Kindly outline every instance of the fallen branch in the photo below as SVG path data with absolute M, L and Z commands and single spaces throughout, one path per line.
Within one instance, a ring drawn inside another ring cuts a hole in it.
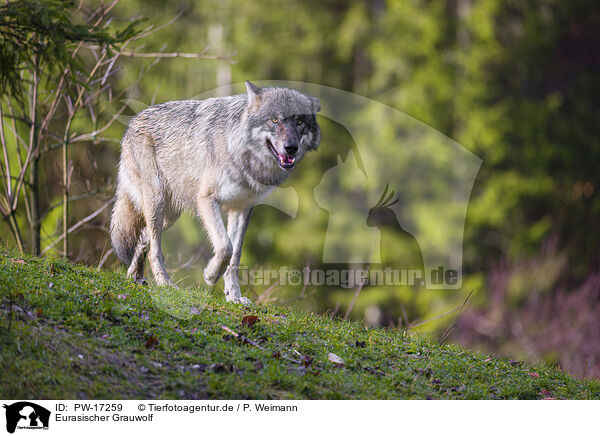
M 243 341 L 248 343 L 264 351 L 266 351 L 264 347 L 263 347 L 259 344 L 251 339 L 245 336 L 241 336 L 243 337 Z M 220 328 L 226 331 L 233 336 L 239 339 L 242 339 L 238 333 L 234 331 L 230 328 L 224 325 L 221 325 Z M 284 355 L 280 355 L 280 358 L 291 362 L 297 364 L 302 364 L 302 362 Z
M 249 343 L 254 346 L 264 351 L 265 349 L 259 344 L 251 339 L 244 336 L 243 339 L 244 341 Z M 219 326 L 232 335 L 237 338 L 241 338 L 239 334 L 228 327 L 224 325 Z

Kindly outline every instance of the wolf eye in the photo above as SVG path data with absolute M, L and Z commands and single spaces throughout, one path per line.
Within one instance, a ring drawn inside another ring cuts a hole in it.
M 278 123 L 279 120 L 278 117 L 272 117 L 271 120 L 273 123 Z
M 300 119 L 297 120 L 297 125 L 302 125 L 303 123 L 304 122 Z

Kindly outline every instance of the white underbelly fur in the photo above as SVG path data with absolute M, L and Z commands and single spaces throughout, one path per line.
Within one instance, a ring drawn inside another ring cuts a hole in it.
M 258 192 L 251 188 L 230 180 L 224 180 L 219 187 L 219 191 L 216 196 L 219 202 L 226 208 L 234 210 L 246 210 L 254 206 L 271 193 L 275 186 L 264 186 L 264 189 L 259 190 Z

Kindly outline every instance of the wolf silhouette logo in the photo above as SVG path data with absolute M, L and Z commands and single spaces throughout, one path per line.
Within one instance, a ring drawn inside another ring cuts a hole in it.
M 6 410 L 6 428 L 9 433 L 14 433 L 18 425 L 22 428 L 34 429 L 39 428 L 47 429 L 49 425 L 49 420 L 51 412 L 43 407 L 31 402 L 21 401 L 23 402 L 17 402 L 10 405 L 2 405 Z

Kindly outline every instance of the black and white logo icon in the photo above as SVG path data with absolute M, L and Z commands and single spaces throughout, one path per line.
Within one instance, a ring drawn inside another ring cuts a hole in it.
M 14 433 L 16 429 L 48 429 L 49 421 L 51 412 L 43 407 L 31 402 L 21 401 L 23 402 L 17 402 L 10 405 L 2 405 L 6 410 L 6 428 L 9 433 Z

